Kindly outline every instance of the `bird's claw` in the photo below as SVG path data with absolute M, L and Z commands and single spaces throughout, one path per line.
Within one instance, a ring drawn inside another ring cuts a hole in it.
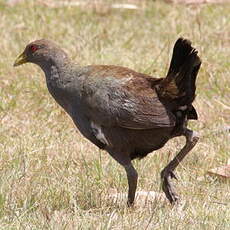
M 129 208 L 133 208 L 134 206 L 134 202 L 132 202 L 128 200 L 127 203 L 127 207 Z
M 170 202 L 170 203 L 174 205 L 176 202 L 177 204 L 177 202 L 179 198 L 174 189 L 171 182 L 171 179 L 177 179 L 177 178 L 173 172 L 171 171 L 167 172 L 169 173 L 162 172 L 162 188 L 167 198 Z
M 175 172 L 171 171 L 169 173 L 172 179 L 174 179 L 178 180 L 178 179 L 174 173 Z

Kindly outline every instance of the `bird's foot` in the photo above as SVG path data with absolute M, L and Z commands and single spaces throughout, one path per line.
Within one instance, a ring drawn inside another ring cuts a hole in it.
M 133 201 L 129 201 L 128 199 L 127 204 L 128 209 L 129 208 L 133 208 L 134 206 L 134 202 Z
M 171 181 L 173 178 L 176 179 L 177 179 L 177 178 L 173 172 L 172 171 L 168 171 L 164 170 L 161 173 L 162 184 L 162 188 L 167 198 L 170 202 L 172 205 L 176 204 L 179 198 L 174 189 Z

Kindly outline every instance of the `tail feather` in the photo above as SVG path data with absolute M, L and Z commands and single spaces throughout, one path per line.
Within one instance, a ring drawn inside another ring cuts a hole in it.
M 179 104 L 182 105 L 187 105 L 192 103 L 195 98 L 196 84 L 196 79 L 201 63 L 201 62 L 197 54 L 198 53 L 194 48 L 186 58 L 185 61 L 176 75 L 174 80 L 178 89 L 178 95 L 177 95 L 180 99 Z
M 185 60 L 191 52 L 193 49 L 193 47 L 191 45 L 191 41 L 181 38 L 179 38 L 176 42 L 173 49 L 173 53 L 169 69 L 167 76 L 170 74 L 174 73 L 174 74 L 179 72 L 181 66 L 184 64 Z
M 201 61 L 198 55 L 198 51 L 192 47 L 191 43 L 188 39 L 179 38 L 176 42 L 174 46 L 172 58 L 170 65 L 169 70 L 165 79 L 161 83 L 159 89 L 159 93 L 161 97 L 172 100 L 176 101 L 176 105 L 178 106 L 191 105 L 195 97 L 196 85 L 196 79 L 201 63 Z

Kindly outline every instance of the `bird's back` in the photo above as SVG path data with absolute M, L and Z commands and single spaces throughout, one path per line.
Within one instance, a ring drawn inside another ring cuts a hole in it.
M 124 67 L 112 65 L 91 65 L 83 68 L 83 72 L 87 80 L 86 79 L 87 84 L 94 84 L 97 88 L 110 87 L 121 87 L 125 90 L 136 95 L 146 95 L 146 96 L 155 94 L 155 90 L 154 85 L 159 84 L 162 80 L 162 78 L 154 78 L 149 75 L 137 72 L 131 69 Z

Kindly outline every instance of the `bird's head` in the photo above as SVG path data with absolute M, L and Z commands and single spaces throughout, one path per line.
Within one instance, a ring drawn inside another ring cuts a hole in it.
M 39 40 L 37 40 L 30 43 L 26 46 L 22 54 L 18 56 L 14 64 L 14 66 L 18 66 L 28 62 L 36 64 L 42 67 L 51 64 L 59 62 L 63 62 L 67 58 L 67 54 L 53 42 L 49 40 L 43 39 Z

